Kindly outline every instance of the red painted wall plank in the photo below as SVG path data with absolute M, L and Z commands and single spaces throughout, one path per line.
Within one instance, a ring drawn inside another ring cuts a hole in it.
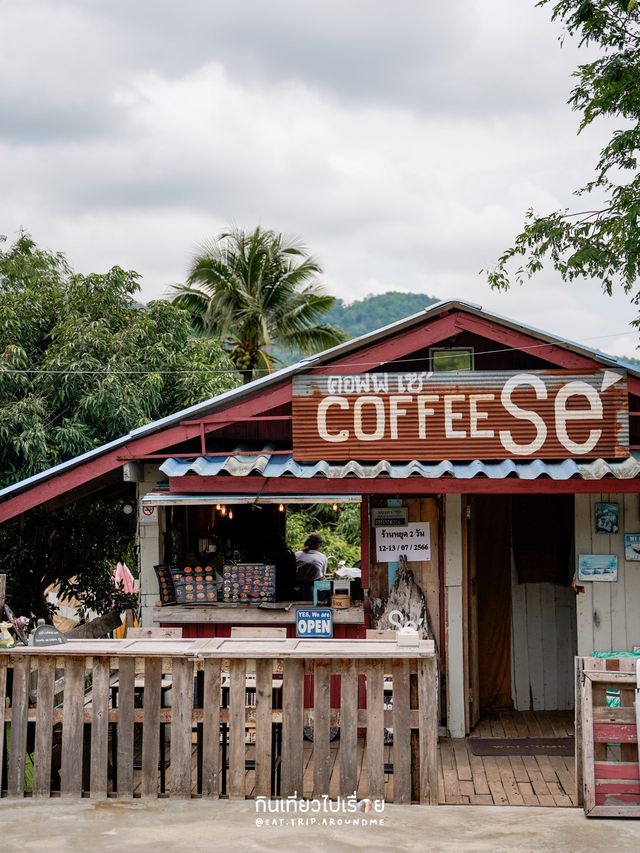
M 595 743 L 637 743 L 637 735 L 636 726 L 631 724 L 594 723 L 593 728 L 593 739 Z
M 640 806 L 640 795 L 623 793 L 617 794 L 612 794 L 596 793 L 595 799 L 596 805 L 611 805 L 632 804 L 636 804 Z
M 607 779 L 628 779 L 640 781 L 640 764 L 631 762 L 627 763 L 607 762 L 595 762 L 594 767 L 594 771 L 596 780 Z
M 596 783 L 596 796 L 598 793 L 607 794 L 640 794 L 640 783 L 628 782 L 624 782 L 618 783 L 610 781 L 602 783 Z

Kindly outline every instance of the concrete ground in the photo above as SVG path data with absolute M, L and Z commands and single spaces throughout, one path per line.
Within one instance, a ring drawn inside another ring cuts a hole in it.
M 278 851 L 282 853 L 345 850 L 378 851 L 482 851 L 493 853 L 508 851 L 563 851 L 591 853 L 598 851 L 640 851 L 640 821 L 613 819 L 587 819 L 579 809 L 473 806 L 386 806 L 382 814 L 355 814 L 359 818 L 383 820 L 383 825 L 329 825 L 328 820 L 351 819 L 354 815 L 323 814 L 305 815 L 257 813 L 255 801 L 91 801 L 69 802 L 53 800 L 45 801 L 0 801 L 0 853 L 39 851 L 84 853 L 88 851 L 156 851 L 160 853 L 208 851 Z M 313 816 L 317 824 L 291 825 L 294 820 L 310 821 Z M 266 824 L 278 817 L 285 825 Z

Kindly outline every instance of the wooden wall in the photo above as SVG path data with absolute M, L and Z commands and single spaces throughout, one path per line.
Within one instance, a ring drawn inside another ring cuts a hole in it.
M 599 495 L 576 495 L 575 509 L 576 543 L 576 555 L 583 553 L 609 553 L 618 555 L 618 581 L 614 583 L 606 582 L 583 582 L 585 592 L 577 595 L 577 621 L 578 655 L 587 656 L 594 651 L 629 651 L 635 645 L 640 645 L 640 561 L 624 561 L 624 533 L 640 533 L 640 496 L 636 494 L 603 493 Z M 620 511 L 620 532 L 612 535 L 594 533 L 595 502 L 618 502 Z
M 512 621 L 511 625 L 512 667 L 512 693 L 515 710 L 571 710 L 574 704 L 573 661 L 576 651 L 575 595 L 569 587 L 551 583 L 539 583 L 519 584 L 512 560 Z

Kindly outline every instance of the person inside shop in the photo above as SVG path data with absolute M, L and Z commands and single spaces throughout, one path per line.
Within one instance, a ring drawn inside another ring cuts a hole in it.
M 308 536 L 303 549 L 295 553 L 297 569 L 296 574 L 297 585 L 300 590 L 300 600 L 306 601 L 313 600 L 314 581 L 320 579 L 325 575 L 327 567 L 327 558 L 322 552 L 323 539 L 318 533 L 313 533 Z
M 264 558 L 267 563 L 272 563 L 275 567 L 275 600 L 280 602 L 287 601 L 293 601 L 295 597 L 295 592 L 297 568 L 297 559 L 292 549 L 288 547 L 283 537 L 272 530 L 265 538 L 264 545 Z

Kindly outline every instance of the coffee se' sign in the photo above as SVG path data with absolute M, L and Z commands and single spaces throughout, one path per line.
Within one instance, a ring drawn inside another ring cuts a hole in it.
M 627 379 L 623 371 L 558 371 L 488 372 L 375 374 L 299 377 L 293 378 L 293 455 L 298 460 L 342 459 L 419 459 L 423 460 L 470 459 L 600 457 L 627 457 L 629 452 Z

